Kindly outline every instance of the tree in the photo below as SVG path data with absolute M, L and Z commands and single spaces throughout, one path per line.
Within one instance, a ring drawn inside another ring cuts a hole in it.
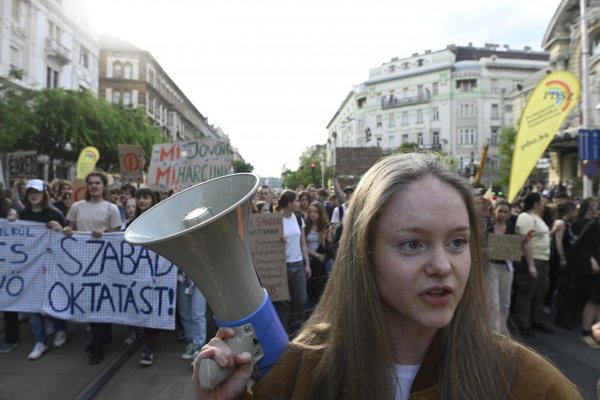
M 97 166 L 109 172 L 119 165 L 118 144 L 138 144 L 144 146 L 146 159 L 150 159 L 153 144 L 162 141 L 162 135 L 160 130 L 152 126 L 144 111 L 137 108 L 114 105 L 94 97 L 88 90 L 72 91 L 61 89 L 44 89 L 39 91 L 25 90 L 15 90 L 3 85 L 0 89 L 0 140 L 8 146 L 10 151 L 23 150 L 36 150 L 38 154 L 46 154 L 51 160 L 58 159 L 74 162 L 83 148 L 91 145 L 99 149 L 100 157 Z
M 314 184 L 321 187 L 322 167 L 320 157 L 302 157 L 298 170 L 294 171 L 287 169 L 282 173 L 282 185 L 287 188 L 294 189 L 300 186 L 307 186 L 310 184 Z M 332 174 L 330 168 L 324 168 L 324 185 L 326 186 L 329 179 L 331 178 Z M 314 168 L 311 168 L 311 163 L 314 163 Z
M 253 172 L 254 168 L 254 166 L 253 165 L 242 160 L 234 160 L 233 164 L 234 172 L 237 173 L 245 173 L 243 172 L 249 173 Z
M 504 187 L 508 187 L 510 182 L 510 174 L 515 141 L 516 141 L 517 131 L 514 127 L 502 129 L 500 136 L 499 153 L 499 165 L 500 175 L 499 184 Z
M 413 142 L 404 142 L 406 143 L 402 143 L 399 147 L 394 153 L 405 153 L 416 152 L 420 151 L 420 147 L 417 143 Z

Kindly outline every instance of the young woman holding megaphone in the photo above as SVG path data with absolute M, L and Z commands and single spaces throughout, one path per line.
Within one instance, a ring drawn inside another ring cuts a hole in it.
M 226 342 L 235 335 L 230 328 L 222 328 L 200 353 L 196 367 L 205 359 L 212 359 L 223 368 L 235 368 L 235 373 L 211 390 L 203 390 L 198 383 L 198 368 L 193 372 L 197 399 L 240 399 L 244 397 L 260 399 L 461 399 L 581 399 L 579 391 L 564 375 L 542 357 L 507 337 L 495 334 L 491 322 L 483 274 L 482 229 L 469 184 L 450 170 L 444 160 L 432 154 L 402 154 L 388 157 L 380 161 L 365 174 L 354 193 L 353 203 L 344 222 L 344 230 L 334 268 L 322 298 L 312 315 L 270 371 L 255 384 L 249 384 L 253 371 L 248 353 L 234 354 Z

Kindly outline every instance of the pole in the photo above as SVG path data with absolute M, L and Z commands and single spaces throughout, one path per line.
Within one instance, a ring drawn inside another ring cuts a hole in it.
M 589 44 L 587 28 L 586 7 L 586 0 L 580 0 L 581 33 L 581 47 L 582 51 L 581 62 L 581 70 L 582 90 L 581 94 L 582 102 L 582 128 L 586 129 L 590 128 L 590 117 L 589 113 L 590 109 L 589 105 L 590 101 L 589 92 L 589 65 L 588 61 L 589 53 Z M 586 175 L 582 173 L 583 187 L 583 198 L 591 197 L 593 193 L 593 182 Z

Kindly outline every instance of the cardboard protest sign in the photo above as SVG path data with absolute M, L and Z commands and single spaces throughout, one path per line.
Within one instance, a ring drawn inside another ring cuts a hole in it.
M 23 151 L 21 152 L 8 153 L 7 157 L 8 175 L 9 182 L 19 178 L 36 178 L 38 175 L 37 152 L 33 151 Z
M 144 151 L 143 147 L 139 145 L 134 145 L 118 144 L 119 159 L 120 161 L 121 182 L 132 182 L 143 183 L 143 169 L 145 164 Z
M 168 190 L 172 188 L 184 189 L 205 181 L 232 173 L 232 152 L 228 141 L 209 138 L 199 140 L 183 142 L 160 144 L 154 144 L 149 169 L 147 183 L 150 187 L 156 190 Z
M 131 245 L 123 240 L 123 233 L 107 233 L 96 239 L 88 233 L 76 233 L 70 236 L 47 229 L 44 224 L 0 221 L 0 310 L 7 310 L 27 312 L 42 312 L 57 318 L 81 322 L 101 322 L 140 326 L 161 329 L 174 329 L 174 319 L 177 269 L 172 263 L 143 247 Z
M 492 234 L 488 234 L 489 259 L 494 260 L 507 260 L 520 261 L 523 254 L 522 247 L 522 240 L 520 235 Z
M 263 287 L 268 291 L 272 301 L 278 301 L 289 300 L 290 298 L 287 280 L 287 274 L 285 252 L 285 243 L 281 240 L 283 233 L 282 214 L 268 214 L 262 213 L 250 215 L 249 228 L 249 238 L 251 251 L 256 271 Z

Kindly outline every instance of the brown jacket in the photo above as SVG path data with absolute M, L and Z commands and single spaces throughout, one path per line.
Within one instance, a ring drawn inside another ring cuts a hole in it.
M 515 342 L 510 342 L 515 351 L 516 378 L 514 382 L 513 398 L 519 400 L 574 400 L 582 398 L 576 386 L 567 379 L 560 371 L 544 358 L 533 351 Z M 307 399 L 311 381 L 315 368 L 319 361 L 318 357 L 305 354 L 300 350 L 289 347 L 268 374 L 247 393 L 245 399 L 270 400 L 280 399 L 301 400 Z M 411 400 L 432 400 L 439 399 L 439 364 L 441 353 L 438 346 L 432 345 L 411 387 Z

